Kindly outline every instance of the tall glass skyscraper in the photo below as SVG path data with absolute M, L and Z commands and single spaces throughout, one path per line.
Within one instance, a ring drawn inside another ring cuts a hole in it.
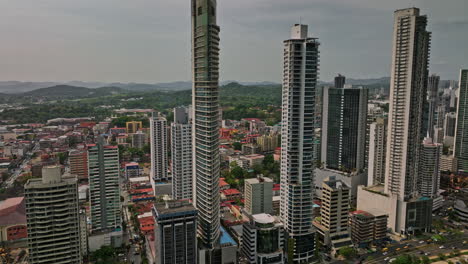
M 318 77 L 319 53 L 319 41 L 315 38 L 309 38 L 307 34 L 308 29 L 307 25 L 296 24 L 292 29 L 291 38 L 284 41 L 284 57 L 282 113 L 281 186 L 281 202 L 280 206 L 281 216 L 287 236 L 288 260 L 297 263 L 309 263 L 314 256 L 314 233 L 312 224 L 313 216 L 313 184 L 314 148 L 315 96 Z
M 460 71 L 459 92 L 459 97 L 457 109 L 457 115 L 454 154 L 457 160 L 458 166 L 457 170 L 461 171 L 468 172 L 468 69 L 463 69 Z
M 220 201 L 219 184 L 220 166 L 219 143 L 219 88 L 218 84 L 219 74 L 219 27 L 216 23 L 216 0 L 192 0 L 192 64 L 193 74 L 192 105 L 194 113 L 193 128 L 194 134 L 193 143 L 195 167 L 194 165 L 195 205 L 198 210 L 198 234 L 205 247 L 212 248 L 218 244 L 220 233 Z

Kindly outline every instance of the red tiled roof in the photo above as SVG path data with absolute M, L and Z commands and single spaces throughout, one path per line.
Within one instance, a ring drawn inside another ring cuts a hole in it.
M 273 187 L 273 191 L 279 191 L 280 189 L 280 184 L 274 184 Z
M 6 200 L 0 204 L 0 226 L 3 226 L 15 224 L 26 224 L 26 217 L 25 202 L 24 197 L 16 197 L 14 198 L 10 198 Z
M 236 189 L 229 189 L 221 191 L 227 196 L 232 195 L 236 195 L 240 194 L 240 191 Z

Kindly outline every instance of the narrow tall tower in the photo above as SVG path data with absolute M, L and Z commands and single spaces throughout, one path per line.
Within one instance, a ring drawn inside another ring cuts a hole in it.
M 172 183 L 172 196 L 174 200 L 188 199 L 192 199 L 193 193 L 192 175 L 193 171 L 192 148 L 192 129 L 191 118 L 189 118 L 189 114 L 190 108 L 186 107 L 178 107 L 174 109 L 174 121 L 171 125 L 171 161 Z
M 455 142 L 454 155 L 457 160 L 458 168 L 456 168 L 460 171 L 468 172 L 468 69 L 463 69 L 460 71 L 459 92 L 459 97 L 457 109 L 457 115 L 455 137 Z
M 314 133 L 314 127 L 315 95 L 318 76 L 319 54 L 319 44 L 318 39 L 308 37 L 307 33 L 308 29 L 307 25 L 296 24 L 292 27 L 291 38 L 284 41 L 284 54 L 282 128 L 281 175 L 281 215 L 288 238 L 287 248 L 293 251 L 288 252 L 288 260 L 297 263 L 307 263 L 314 257 L 314 235 L 312 221 L 313 190 Z
M 194 173 L 195 196 L 194 194 L 195 205 L 199 212 L 198 233 L 204 246 L 212 248 L 218 243 L 220 235 L 220 205 L 219 182 L 220 166 L 219 143 L 219 88 L 218 84 L 219 76 L 219 27 L 216 23 L 216 0 L 192 0 L 191 4 L 192 26 L 192 79 L 193 83 L 192 96 L 192 105 L 194 113 L 193 127 L 194 135 L 193 140 L 194 160 L 195 164 Z
M 168 178 L 167 170 L 168 166 L 168 157 L 167 153 L 168 149 L 167 144 L 167 120 L 162 116 L 153 114 L 153 116 L 149 118 L 150 124 L 150 141 L 151 163 L 151 173 L 150 178 L 153 189 L 155 192 L 155 182 L 166 181 Z
M 438 88 L 440 77 L 434 74 L 432 74 L 428 79 L 427 99 L 428 101 L 428 113 L 427 134 L 428 132 L 430 138 L 434 139 L 434 127 L 436 123 L 435 120 L 436 109 L 439 102 L 438 97 Z
M 91 228 L 92 232 L 110 232 L 121 228 L 121 214 L 119 176 L 119 150 L 117 146 L 105 145 L 103 137 L 99 137 L 97 144 L 88 145 L 88 164 L 90 188 L 91 220 Z
M 427 17 L 420 15 L 419 8 L 410 8 L 395 11 L 394 18 L 393 47 L 392 66 L 390 88 L 390 99 L 386 163 L 385 192 L 397 195 L 399 200 L 407 201 L 418 193 L 416 188 L 420 150 L 423 138 L 423 112 L 427 89 L 430 36 L 430 32 L 426 31 Z

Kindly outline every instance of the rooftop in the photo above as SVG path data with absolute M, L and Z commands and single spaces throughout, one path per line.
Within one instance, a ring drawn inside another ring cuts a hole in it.
M 252 216 L 253 220 L 258 223 L 262 224 L 266 224 L 273 223 L 275 222 L 275 218 L 269 214 L 261 213 L 262 214 L 257 214 Z
M 26 216 L 25 201 L 24 197 L 16 197 L 14 198 L 10 198 L 5 200 L 0 203 L 0 226 L 3 226 L 17 224 L 26 224 Z
M 163 202 L 155 203 L 154 207 L 158 216 L 181 213 L 184 212 L 196 211 L 195 207 L 187 200 L 179 200 L 177 201 L 167 201 Z
M 221 232 L 220 241 L 221 246 L 236 245 L 238 244 L 235 241 L 229 234 L 225 229 L 225 228 L 221 226 L 220 229 Z

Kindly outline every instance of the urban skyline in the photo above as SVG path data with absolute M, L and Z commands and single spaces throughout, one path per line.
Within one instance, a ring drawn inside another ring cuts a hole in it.
M 191 50 L 192 90 L 170 91 L 122 91 L 115 87 L 102 87 L 97 94 L 86 88 L 83 95 L 67 95 L 72 90 L 65 86 L 44 88 L 25 96 L 0 96 L 0 262 L 48 263 L 217 264 L 284 264 L 339 263 L 343 260 L 360 263 L 400 263 L 415 264 L 450 259 L 447 263 L 462 262 L 468 248 L 468 192 L 468 153 L 467 149 L 468 69 L 459 69 L 459 81 L 440 82 L 440 75 L 430 71 L 434 55 L 433 41 L 441 37 L 432 33 L 433 17 L 422 8 L 412 7 L 393 9 L 389 89 L 371 84 L 346 84 L 350 72 L 338 71 L 333 84 L 318 83 L 323 63 L 322 47 L 334 45 L 322 43 L 319 31 L 308 23 L 291 23 L 290 34 L 273 43 L 282 45 L 282 85 L 241 85 L 233 83 L 221 88 L 220 77 L 224 70 L 223 43 L 231 40 L 231 31 L 226 32 L 219 22 L 227 17 L 218 0 L 191 0 L 184 3 L 191 8 L 185 26 L 191 30 L 191 46 L 177 52 Z M 299 8 L 305 0 L 294 0 L 288 4 L 277 3 L 278 7 Z M 353 0 L 358 7 L 369 0 Z M 45 0 L 45 6 L 56 0 Z M 384 9 L 394 4 L 379 6 Z M 372 7 L 363 5 L 364 11 Z

